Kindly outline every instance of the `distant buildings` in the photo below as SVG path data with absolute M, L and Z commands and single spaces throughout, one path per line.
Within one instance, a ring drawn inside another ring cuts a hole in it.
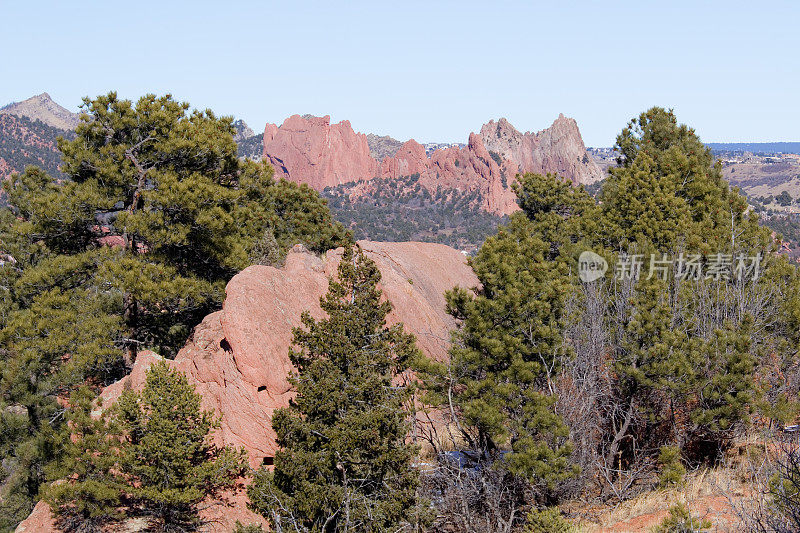
M 424 143 L 423 146 L 425 150 L 427 156 L 430 157 L 432 153 L 439 149 L 443 149 L 452 147 L 459 148 L 463 148 L 467 145 L 464 143 Z

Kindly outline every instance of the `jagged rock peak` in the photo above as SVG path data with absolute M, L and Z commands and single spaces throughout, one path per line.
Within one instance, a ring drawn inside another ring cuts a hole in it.
M 254 132 L 243 119 L 238 119 L 233 121 L 232 125 L 233 125 L 235 133 L 234 135 L 234 139 L 237 143 L 249 138 L 255 136 Z
M 521 172 L 556 173 L 576 184 L 588 184 L 603 178 L 602 172 L 588 155 L 576 122 L 560 114 L 551 127 L 536 133 L 520 133 L 505 118 L 485 124 L 478 134 L 471 134 L 466 146 L 449 146 L 427 153 L 420 143 L 407 141 L 403 143 L 387 137 L 369 136 L 353 131 L 349 120 L 330 125 L 330 116 L 320 117 L 295 115 L 285 120 L 281 126 L 266 124 L 264 136 L 264 156 L 275 168 L 277 176 L 308 185 L 319 191 L 346 183 L 370 181 L 375 178 L 392 179 L 415 174 L 420 174 L 419 184 L 432 191 L 440 187 L 477 192 L 481 199 L 481 207 L 491 212 L 506 214 L 518 209 L 511 185 L 516 175 Z

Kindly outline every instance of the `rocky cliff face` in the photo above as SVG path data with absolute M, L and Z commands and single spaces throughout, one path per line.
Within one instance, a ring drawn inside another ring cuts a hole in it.
M 203 398 L 203 406 L 222 416 L 222 424 L 216 435 L 218 443 L 244 447 L 248 451 L 251 466 L 258 467 L 276 451 L 275 435 L 271 427 L 271 417 L 276 408 L 287 406 L 292 394 L 286 377 L 292 369 L 288 354 L 293 328 L 301 325 L 300 314 L 307 309 L 316 319 L 322 316 L 318 299 L 327 292 L 328 277 L 334 275 L 341 256 L 341 250 L 331 251 L 323 259 L 296 248 L 289 254 L 284 267 L 251 266 L 234 277 L 228 284 L 223 309 L 208 316 L 196 328 L 191 339 L 170 365 L 185 372 Z M 478 282 L 462 253 L 443 245 L 411 242 L 391 243 L 360 241 L 359 245 L 378 266 L 382 275 L 381 288 L 394 308 L 388 318 L 389 323 L 403 322 L 407 330 L 416 335 L 421 351 L 438 360 L 446 359 L 449 345 L 449 332 L 456 324 L 445 311 L 444 292 L 454 286 L 475 287 Z M 262 521 L 246 509 L 246 497 L 241 491 L 229 496 L 230 503 L 214 502 L 202 515 L 212 520 L 209 531 L 231 531 L 237 519 L 246 524 Z M 102 391 L 103 406 L 110 406 L 128 386 L 138 390 L 144 385 L 146 370 L 161 357 L 151 352 L 141 352 L 130 375 Z M 55 531 L 48 506 L 40 502 L 30 517 L 20 524 L 17 531 L 26 533 Z
M 219 435 L 223 443 L 246 447 L 254 466 L 274 453 L 276 446 L 270 423 L 273 410 L 287 405 L 292 394 L 287 378 L 292 366 L 288 358 L 292 328 L 300 325 L 300 314 L 307 309 L 315 317 L 320 318 L 319 298 L 327 291 L 328 277 L 334 275 L 341 256 L 341 251 L 330 252 L 322 259 L 303 251 L 293 251 L 288 256 L 284 267 L 251 266 L 233 278 L 228 284 L 223 309 L 210 315 L 197 327 L 192 339 L 175 359 L 175 365 L 186 372 L 204 398 L 207 408 L 213 408 L 224 417 Z M 408 330 L 417 336 L 419 346 L 427 355 L 439 360 L 446 358 L 449 344 L 449 332 L 455 324 L 445 310 L 444 292 L 457 285 L 471 287 L 478 283 L 463 254 L 446 246 L 427 243 L 384 243 L 360 241 L 361 248 L 379 267 L 382 275 L 381 288 L 394 307 L 389 322 L 403 322 Z
M 0 114 L 7 114 L 26 117 L 32 120 L 39 120 L 52 127 L 64 130 L 71 130 L 75 129 L 80 121 L 80 115 L 69 111 L 53 101 L 48 93 L 42 93 L 21 102 L 12 103 L 0 109 Z
M 603 178 L 603 173 L 587 152 L 575 120 L 561 114 L 550 127 L 537 133 L 527 132 L 523 134 L 517 130 L 504 118 L 487 123 L 481 128 L 480 135 L 481 140 L 487 149 L 499 155 L 503 161 L 505 170 L 512 174 L 528 172 L 555 173 L 572 180 L 573 184 L 590 184 Z
M 267 124 L 264 136 L 264 155 L 275 167 L 277 176 L 308 184 L 318 190 L 351 182 L 367 182 L 375 178 L 391 179 L 420 173 L 419 183 L 432 191 L 440 187 L 479 192 L 482 199 L 481 207 L 490 212 L 507 214 L 517 209 L 511 183 L 518 172 L 556 172 L 575 183 L 591 183 L 602 178 L 602 173 L 587 153 L 575 121 L 561 115 L 550 128 L 538 133 L 520 133 L 504 119 L 484 125 L 479 135 L 472 133 L 466 146 L 438 149 L 428 156 L 423 146 L 412 139 L 400 145 L 393 139 L 355 133 L 347 120 L 331 126 L 329 117 L 295 116 L 288 118 L 281 126 Z M 371 187 L 361 187 L 354 190 L 368 191 Z
M 256 135 L 254 132 L 242 119 L 238 119 L 233 121 L 232 125 L 233 125 L 235 133 L 234 136 L 234 140 L 237 144 Z
M 316 190 L 321 190 L 327 187 L 361 179 L 368 179 L 376 175 L 377 161 L 372 158 L 366 136 L 355 132 L 347 120 L 331 125 L 329 116 L 319 117 L 294 115 L 290 117 L 279 127 L 270 123 L 265 127 L 264 141 L 264 158 L 268 160 L 275 169 L 277 177 L 282 177 L 300 183 L 306 183 Z

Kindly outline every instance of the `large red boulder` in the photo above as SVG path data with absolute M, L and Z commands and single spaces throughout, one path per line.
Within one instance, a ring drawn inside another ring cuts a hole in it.
M 203 396 L 206 407 L 215 409 L 223 418 L 219 434 L 222 443 L 246 447 L 254 467 L 277 450 L 270 420 L 275 409 L 287 406 L 292 394 L 287 378 L 292 366 L 288 358 L 293 328 L 299 326 L 301 313 L 308 310 L 316 319 L 322 315 L 318 299 L 327 292 L 328 278 L 335 275 L 341 250 L 329 252 L 324 258 L 300 250 L 289 253 L 284 267 L 250 266 L 228 283 L 223 310 L 210 315 L 197 327 L 191 340 L 175 359 L 175 366 L 185 371 Z M 455 323 L 445 310 L 444 292 L 456 286 L 471 287 L 477 285 L 477 279 L 461 253 L 447 246 L 429 243 L 384 243 L 361 241 L 360 245 L 368 257 L 375 261 L 382 274 L 381 288 L 394 308 L 388 319 L 390 323 L 401 322 L 417 337 L 419 347 L 429 356 L 441 360 L 447 357 L 449 334 Z
M 276 451 L 275 435 L 271 427 L 271 417 L 275 409 L 287 406 L 292 394 L 287 377 L 292 368 L 288 355 L 293 328 L 301 325 L 300 316 L 305 310 L 318 319 L 323 316 L 318 299 L 327 292 L 329 277 L 334 276 L 342 253 L 341 249 L 328 252 L 324 257 L 318 257 L 299 247 L 290 252 L 283 267 L 251 266 L 234 277 L 228 284 L 223 309 L 209 315 L 196 327 L 191 339 L 169 365 L 183 371 L 202 396 L 204 409 L 212 409 L 222 417 L 221 427 L 214 433 L 218 443 L 246 448 L 252 467 L 258 467 Z M 444 292 L 456 286 L 473 287 L 479 283 L 462 253 L 444 245 L 418 242 L 392 243 L 360 241 L 359 245 L 369 258 L 375 261 L 382 274 L 381 289 L 393 306 L 387 322 L 405 324 L 406 330 L 416 335 L 419 347 L 425 354 L 438 360 L 446 359 L 454 320 L 446 313 Z M 240 491 L 227 496 L 227 501 L 209 502 L 203 516 L 209 520 L 208 531 L 231 531 L 237 519 L 246 523 L 263 523 L 262 519 L 246 509 L 246 495 Z M 144 385 L 147 370 L 162 357 L 150 351 L 143 351 L 138 354 L 131 374 L 101 392 L 103 409 L 112 405 L 127 387 L 139 391 Z M 40 502 L 29 517 L 17 527 L 17 533 L 56 532 L 48 505 Z M 125 526 L 130 531 L 146 524 L 131 520 Z
M 223 309 L 209 315 L 196 327 L 191 339 L 170 364 L 185 372 L 203 398 L 204 408 L 215 410 L 222 418 L 222 424 L 216 435 L 219 443 L 245 447 L 254 466 L 259 466 L 265 457 L 272 457 L 276 449 L 275 436 L 271 426 L 271 416 L 275 409 L 286 406 L 293 393 L 287 379 L 293 368 L 288 358 L 293 328 L 301 325 L 300 316 L 306 310 L 317 319 L 323 315 L 318 301 L 327 291 L 329 277 L 335 276 L 342 249 L 328 252 L 323 258 L 299 248 L 290 252 L 283 267 L 251 266 L 234 277 L 228 284 Z M 456 286 L 473 287 L 479 283 L 462 253 L 444 245 L 418 242 L 390 243 L 360 241 L 359 245 L 368 257 L 376 263 L 382 274 L 381 290 L 394 307 L 387 320 L 391 323 L 402 322 L 417 338 L 418 347 L 428 356 L 438 360 L 446 360 L 450 333 L 456 324 L 446 312 L 444 292 Z M 144 384 L 146 370 L 161 357 L 148 350 L 138 354 L 132 373 L 102 391 L 103 406 L 111 405 L 127 387 L 139 390 Z

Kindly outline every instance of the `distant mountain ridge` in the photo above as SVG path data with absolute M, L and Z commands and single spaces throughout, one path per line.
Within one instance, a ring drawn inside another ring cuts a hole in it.
M 239 142 L 255 136 L 254 131 L 249 127 L 245 121 L 241 119 L 236 119 L 238 120 L 234 120 L 232 124 L 235 132 L 234 137 L 234 141 Z
M 61 156 L 56 143 L 58 137 L 72 138 L 73 132 L 80 122 L 80 114 L 71 112 L 57 103 L 46 92 L 19 102 L 13 102 L 0 108 L 0 179 L 10 176 L 14 172 L 21 172 L 29 165 L 37 165 L 53 176 L 60 178 L 65 177 L 60 173 Z M 258 160 L 262 158 L 263 144 L 263 134 L 256 134 L 242 119 L 233 121 L 234 139 L 237 143 L 240 156 Z
M 49 94 L 45 92 L 22 101 L 9 104 L 0 109 L 0 114 L 7 114 L 19 117 L 25 117 L 34 121 L 38 120 L 49 126 L 62 130 L 74 130 L 80 122 L 80 114 L 71 112 L 53 101 Z
M 761 142 L 757 143 L 705 143 L 713 152 L 750 152 L 756 154 L 785 153 L 788 154 L 800 154 L 800 142 Z

